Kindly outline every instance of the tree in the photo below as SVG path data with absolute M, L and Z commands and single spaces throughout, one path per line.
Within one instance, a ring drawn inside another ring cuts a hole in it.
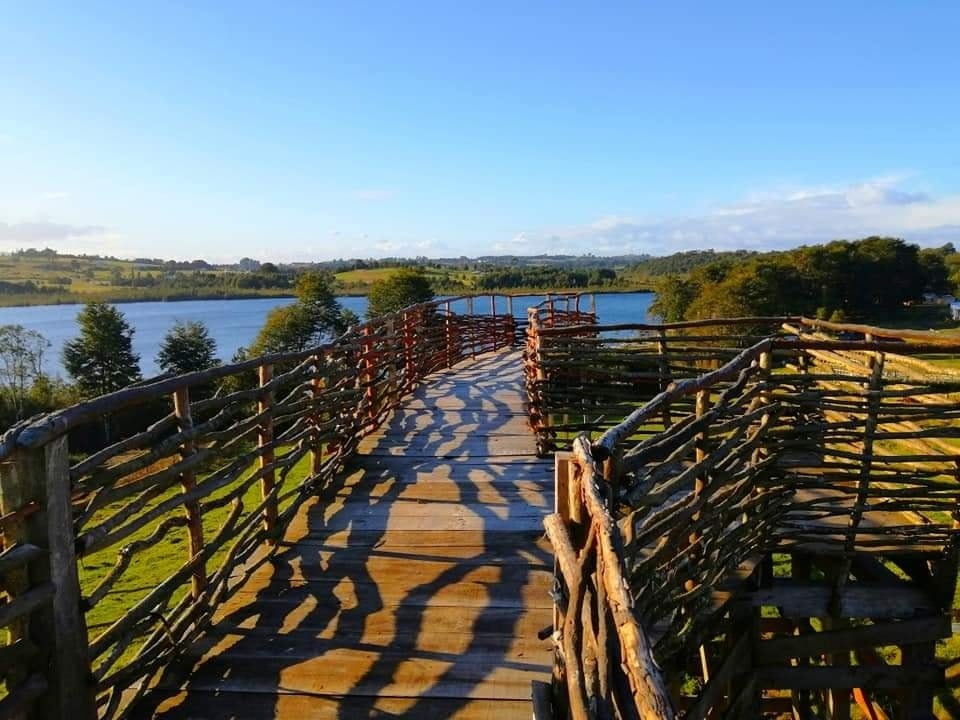
M 358 320 L 356 314 L 341 306 L 333 293 L 333 278 L 329 273 L 307 272 L 299 278 L 295 290 L 298 301 L 290 305 L 274 308 L 268 315 L 265 323 L 250 349 L 250 354 L 254 356 L 268 353 L 283 352 L 296 352 L 315 347 L 334 336 L 339 335 Z
M 139 356 L 132 351 L 133 328 L 129 325 L 121 312 L 111 305 L 100 302 L 90 302 L 77 316 L 81 336 L 67 342 L 63 349 L 63 361 L 68 374 L 73 378 L 82 394 L 87 397 L 97 396 L 118 390 L 140 379 Z
M 675 322 L 683 320 L 689 307 L 699 293 L 700 288 L 694 281 L 676 276 L 669 275 L 658 279 L 655 288 L 656 296 L 650 308 L 650 313 L 659 318 L 663 322 Z
M 413 268 L 401 268 L 389 276 L 372 284 L 368 296 L 368 307 L 366 313 L 368 319 L 400 310 L 411 305 L 422 303 L 433 299 L 434 293 L 429 280 L 421 270 Z
M 163 340 L 156 358 L 158 366 L 166 373 L 177 375 L 204 370 L 218 365 L 216 341 L 210 336 L 207 328 L 201 321 L 176 322 Z
M 36 331 L 27 329 L 18 324 L 0 326 L 0 373 L 3 388 L 15 413 L 15 420 L 22 419 L 26 399 L 29 391 L 34 384 L 43 377 L 43 355 L 50 344 L 42 334 Z

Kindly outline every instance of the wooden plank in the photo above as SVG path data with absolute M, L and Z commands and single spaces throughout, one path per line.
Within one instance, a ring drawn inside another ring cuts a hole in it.
M 493 458 L 487 457 L 457 458 L 457 464 L 451 464 L 448 460 L 435 458 L 416 458 L 388 457 L 380 456 L 358 456 L 352 460 L 349 467 L 355 469 L 364 469 L 370 471 L 387 468 L 399 470 L 406 469 L 421 469 L 424 473 L 431 469 L 440 473 L 445 469 L 452 474 L 458 471 L 473 472 L 484 469 L 495 473 L 502 469 L 514 471 L 526 470 L 540 472 L 544 467 L 548 469 L 552 478 L 553 466 L 553 459 L 539 459 L 533 456 L 525 456 L 513 458 Z
M 849 582 L 841 592 L 838 616 L 848 618 L 908 618 L 937 611 L 936 605 L 923 590 L 905 583 L 900 585 L 875 583 Z M 826 617 L 830 615 L 831 589 L 825 585 L 776 580 L 771 587 L 760 589 L 749 594 L 750 602 L 756 607 L 766 606 L 779 607 L 783 617 Z
M 481 544 L 488 549 L 500 547 L 531 547 L 544 536 L 542 526 L 523 530 L 486 528 L 468 530 L 464 529 L 392 530 L 386 534 L 383 530 L 365 530 L 349 529 L 327 532 L 313 530 L 301 535 L 288 533 L 288 544 L 306 547 L 313 545 L 335 548 L 359 545 L 375 546 L 379 548 L 407 548 L 413 546 L 432 548 L 444 546 L 471 547 Z
M 756 649 L 757 660 L 762 663 L 778 663 L 794 658 L 806 658 L 864 648 L 925 642 L 950 637 L 952 631 L 949 615 L 940 615 L 933 617 L 882 623 L 839 630 L 824 631 L 797 636 L 777 638 L 758 642 Z
M 310 602 L 309 598 L 320 596 L 339 603 L 343 609 L 384 605 L 440 606 L 459 605 L 464 608 L 489 607 L 503 607 L 520 609 L 541 608 L 552 608 L 552 601 L 549 595 L 553 578 L 544 572 L 543 577 L 535 577 L 522 587 L 464 580 L 441 587 L 420 587 L 406 588 L 382 587 L 375 584 L 345 580 L 338 582 L 281 580 L 260 586 L 250 583 L 239 589 L 235 595 L 236 602 L 257 603 L 271 602 L 276 598 L 287 600 L 296 599 L 300 602 Z
M 287 530 L 282 553 L 253 570 L 245 583 L 218 610 L 215 627 L 186 654 L 196 662 L 181 679 L 169 672 L 161 689 L 150 692 L 133 717 L 172 715 L 198 717 L 240 716 L 311 717 L 364 717 L 381 713 L 396 717 L 529 718 L 531 682 L 548 680 L 552 662 L 551 643 L 537 636 L 551 622 L 552 557 L 543 536 L 542 519 L 553 506 L 552 462 L 535 459 L 535 442 L 527 427 L 519 352 L 508 352 L 429 378 L 377 434 L 363 441 L 358 458 L 316 498 L 303 506 Z
M 944 681 L 944 669 L 939 667 L 858 666 L 845 666 L 793 667 L 783 666 L 761 666 L 756 669 L 757 684 L 763 689 L 801 689 L 816 690 L 861 688 L 867 690 L 908 688 L 914 686 L 942 686 Z
M 222 692 L 274 692 L 278 694 L 297 693 L 320 695 L 364 695 L 418 697 L 428 692 L 429 697 L 510 699 L 528 701 L 532 680 L 543 680 L 549 668 L 548 663 L 521 662 L 511 663 L 500 654 L 448 656 L 424 658 L 403 650 L 340 647 L 303 659 L 261 657 L 247 658 L 212 657 L 191 672 L 188 688 Z
M 468 607 L 441 605 L 417 605 L 413 603 L 386 604 L 369 612 L 341 612 L 331 604 L 315 605 L 307 599 L 290 598 L 289 601 L 261 602 L 256 603 L 256 614 L 244 613 L 241 604 L 225 605 L 211 634 L 237 633 L 274 635 L 295 632 L 305 632 L 320 640 L 351 637 L 363 642 L 401 632 L 409 636 L 414 621 L 424 630 L 420 633 L 435 643 L 449 636 L 477 638 L 514 636 L 518 638 L 535 639 L 540 631 L 550 623 L 550 608 Z M 543 648 L 549 647 L 544 640 Z
M 359 582 L 387 585 L 394 589 L 423 586 L 433 583 L 448 583 L 467 576 L 472 582 L 515 586 L 534 581 L 542 581 L 552 574 L 552 567 L 541 558 L 527 557 L 527 562 L 521 557 L 512 562 L 495 563 L 481 559 L 465 560 L 439 560 L 432 558 L 417 559 L 413 557 L 372 557 L 365 562 L 353 560 L 343 561 L 335 556 L 325 562 L 309 556 L 292 558 L 289 562 L 275 562 L 263 565 L 251 575 L 251 582 L 263 581 L 276 582 L 282 580 L 294 583 L 339 583 L 345 578 L 350 578 L 354 584 Z
M 325 522 L 307 521 L 292 523 L 291 532 L 295 533 L 307 530 L 313 535 L 326 535 L 340 530 L 389 532 L 396 531 L 464 531 L 526 533 L 540 532 L 545 514 L 542 510 L 535 508 L 513 517 L 507 512 L 498 512 L 494 509 L 478 514 L 479 510 L 451 504 L 437 503 L 430 507 L 436 512 L 420 512 L 413 514 L 390 514 L 389 510 L 345 515 L 340 512 Z
M 470 435 L 458 436 L 432 434 L 416 436 L 408 442 L 401 444 L 373 441 L 361 443 L 360 452 L 370 455 L 380 455 L 455 458 L 465 456 L 475 457 L 508 456 L 529 457 L 535 453 L 535 440 L 530 436 L 503 436 L 475 437 Z
M 420 627 L 405 627 L 378 633 L 366 632 L 361 636 L 350 638 L 349 649 L 365 653 L 374 652 L 385 656 L 410 657 L 441 662 L 488 665 L 498 662 L 523 670 L 530 664 L 544 666 L 550 662 L 551 650 L 549 642 L 537 640 L 536 635 L 526 638 L 515 637 L 509 633 L 475 635 L 471 633 L 452 633 L 441 636 Z M 298 630 L 275 634 L 215 631 L 206 635 L 203 643 L 194 645 L 183 656 L 198 659 L 282 661 L 291 664 L 322 658 L 328 653 L 342 651 L 347 635 L 339 633 L 328 639 L 316 637 L 316 633 Z M 449 607 L 448 613 L 456 613 L 456 608 Z
M 191 689 L 187 692 L 173 691 L 156 691 L 151 699 L 156 703 L 154 711 L 134 713 L 133 718 L 166 717 L 201 717 L 205 720 L 235 720 L 239 718 L 288 718 L 318 720 L 337 720 L 374 717 L 413 720 L 424 718 L 442 718 L 449 720 L 530 720 L 530 700 L 505 700 L 417 697 L 325 696 L 245 692 L 224 693 Z

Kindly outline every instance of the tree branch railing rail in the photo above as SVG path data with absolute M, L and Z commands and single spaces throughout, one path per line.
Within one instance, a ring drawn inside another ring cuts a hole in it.
M 517 323 L 512 313 L 512 297 L 486 295 L 436 300 L 372 320 L 317 348 L 256 358 L 187 375 L 150 381 L 16 425 L 0 438 L 0 508 L 3 536 L 0 575 L 8 602 L 0 606 L 0 627 L 8 628 L 9 644 L 0 647 L 0 667 L 8 692 L 0 701 L 0 716 L 120 718 L 155 675 L 205 631 L 220 604 L 262 564 L 303 502 L 339 473 L 364 436 L 374 430 L 428 374 L 472 356 L 517 344 Z M 71 435 L 108 425 L 114 433 L 98 450 L 78 455 L 70 454 Z
M 849 692 L 833 686 L 856 687 L 855 699 L 873 712 L 876 686 L 858 682 L 901 688 L 894 693 L 905 712 L 928 707 L 936 675 L 931 641 L 950 633 L 949 612 L 956 583 L 960 495 L 957 468 L 960 457 L 960 373 L 939 362 L 960 354 L 960 342 L 926 333 L 910 333 L 909 343 L 896 331 L 882 330 L 862 341 L 837 341 L 812 331 L 824 326 L 816 321 L 786 318 L 782 333 L 744 347 L 726 347 L 728 361 L 689 377 L 675 379 L 591 443 L 584 434 L 574 439 L 572 453 L 557 453 L 557 512 L 544 523 L 557 553 L 557 605 L 555 623 L 554 718 L 755 717 L 779 703 L 779 710 L 807 710 L 815 693 L 835 717 L 848 717 Z M 848 678 L 810 663 L 811 647 L 827 647 L 819 637 L 789 639 L 810 629 L 809 621 L 761 618 L 762 590 L 772 582 L 772 552 L 789 553 L 794 582 L 809 582 L 810 559 L 822 564 L 830 583 L 823 601 L 798 601 L 807 617 L 826 616 L 825 626 L 843 628 L 844 597 L 877 572 L 890 585 L 888 601 L 919 586 L 933 599 L 929 608 L 913 594 L 892 626 L 884 613 L 895 612 L 878 600 L 864 635 L 843 653 L 826 653 L 827 663 L 848 664 L 854 646 L 883 665 L 871 675 L 852 667 Z M 572 338 L 585 349 L 596 348 L 604 328 L 588 324 L 542 332 L 541 339 Z M 878 650 L 883 643 L 902 646 L 901 665 L 885 665 Z M 763 667 L 774 646 L 795 664 L 787 669 Z M 737 323 L 727 320 L 670 327 L 675 332 Z M 669 408 L 673 421 L 655 433 L 637 434 L 646 426 L 660 422 Z M 786 699 L 761 696 L 760 688 L 794 689 Z M 627 598 L 613 596 L 611 588 L 626 588 Z M 627 354 L 629 343 L 620 343 L 616 351 Z M 785 624 L 787 636 L 771 633 Z M 892 563 L 901 575 L 883 571 Z

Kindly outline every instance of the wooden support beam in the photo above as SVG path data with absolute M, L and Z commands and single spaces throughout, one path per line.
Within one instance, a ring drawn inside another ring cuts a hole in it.
M 187 519 L 188 553 L 187 561 L 202 552 L 204 544 L 202 515 L 199 501 L 184 502 L 184 511 Z M 188 387 L 183 387 L 176 390 L 173 395 L 174 414 L 181 432 L 189 432 L 193 427 Z M 191 582 L 191 591 L 194 599 L 199 598 L 207 585 L 206 562 L 200 562 L 195 567 Z M 185 494 L 196 489 L 196 476 L 191 469 L 180 474 L 180 483 Z M 191 439 L 181 445 L 180 456 L 184 460 L 195 454 L 196 450 L 195 444 Z
M 846 618 L 909 618 L 939 612 L 936 603 L 923 591 L 906 583 L 900 585 L 850 582 L 839 596 L 839 616 Z M 771 588 L 762 588 L 748 595 L 753 606 L 767 606 L 778 607 L 784 617 L 799 618 L 828 617 L 832 595 L 832 589 L 822 584 L 792 582 L 778 579 Z
M 804 667 L 774 666 L 759 666 L 756 671 L 757 682 L 762 689 L 787 689 L 830 690 L 859 688 L 871 690 L 889 690 L 907 688 L 919 685 L 942 686 L 944 679 L 944 669 L 936 667 L 868 666 L 859 665 L 846 667 L 834 666 Z
M 67 436 L 61 435 L 34 449 L 18 448 L 12 458 L 0 464 L 0 512 L 6 516 L 35 501 L 40 510 L 6 524 L 3 529 L 4 544 L 25 543 L 46 551 L 46 556 L 35 558 L 25 566 L 8 571 L 4 578 L 4 587 L 13 600 L 6 608 L 9 617 L 9 643 L 27 642 L 38 650 L 43 667 L 37 669 L 48 688 L 41 694 L 26 690 L 32 676 L 30 665 L 18 665 L 6 675 L 7 688 L 24 703 L 34 702 L 35 716 L 44 720 L 67 717 L 91 720 L 96 717 L 93 688 L 90 682 L 90 667 L 86 624 L 82 609 L 73 523 Z
M 752 639 L 749 634 L 743 634 L 737 641 L 733 648 L 711 677 L 693 705 L 689 708 L 684 716 L 684 720 L 702 720 L 707 717 L 713 707 L 721 702 L 727 690 L 727 686 L 735 674 L 751 664 L 751 653 Z
M 271 496 L 275 483 L 275 472 L 274 468 L 275 456 L 272 445 L 274 437 L 274 426 L 272 412 L 274 397 L 273 391 L 268 391 L 260 395 L 257 408 L 258 414 L 262 416 L 258 431 L 259 465 L 261 472 L 261 495 L 266 500 Z M 278 539 L 276 535 L 278 511 L 275 495 L 265 506 L 264 511 L 263 525 L 266 536 L 276 543 Z M 274 368 L 272 364 L 263 364 L 258 369 L 259 382 L 261 388 L 269 384 L 273 378 Z
M 795 636 L 775 638 L 758 642 L 756 648 L 757 662 L 776 664 L 799 658 L 804 659 L 830 654 L 850 652 L 863 648 L 869 648 L 887 645 L 902 645 L 936 640 L 951 636 L 951 623 L 948 615 L 937 616 L 898 621 L 890 621 L 869 625 L 807 633 Z

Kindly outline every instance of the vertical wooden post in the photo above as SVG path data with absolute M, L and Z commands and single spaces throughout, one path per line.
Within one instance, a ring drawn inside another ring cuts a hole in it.
M 408 391 L 417 380 L 417 369 L 413 357 L 413 348 L 414 344 L 411 314 L 405 311 L 402 315 L 402 339 L 404 370 L 404 391 Z
M 470 332 L 470 350 L 472 359 L 476 359 L 476 345 L 478 332 L 477 331 L 476 319 L 474 317 L 474 299 L 472 295 L 467 298 L 467 313 Z
M 66 436 L 61 436 L 36 449 L 18 448 L 11 459 L 0 464 L 0 512 L 6 514 L 20 510 L 33 501 L 40 506 L 38 511 L 8 523 L 3 532 L 5 545 L 21 542 L 31 544 L 47 551 L 47 558 L 33 560 L 25 570 L 9 572 L 4 580 L 5 589 L 12 597 L 49 583 L 53 588 L 52 602 L 36 609 L 25 618 L 8 626 L 10 643 L 22 638 L 37 646 L 49 664 L 44 668 L 37 668 L 47 679 L 48 691 L 35 702 L 35 716 L 44 720 L 53 720 L 66 717 L 93 720 L 97 717 L 91 675 L 86 624 L 81 605 L 81 593 L 78 576 L 72 510 L 72 492 Z M 7 681 L 25 679 L 12 676 Z
M 660 329 L 658 333 L 658 340 L 657 345 L 658 353 L 660 382 L 659 387 L 660 392 L 665 391 L 672 381 L 667 353 L 667 338 L 665 329 Z M 662 420 L 665 431 L 672 426 L 671 403 L 665 403 L 662 413 Z
M 375 369 L 374 345 L 372 337 L 372 328 L 368 325 L 364 325 L 361 331 L 363 338 L 361 345 L 361 352 L 362 356 L 360 377 L 364 387 L 364 395 L 367 412 L 366 422 L 371 426 L 375 425 L 377 414 L 376 404 L 377 400 L 377 390 L 375 384 Z
M 770 350 L 765 350 L 760 354 L 758 363 L 760 370 L 760 381 L 764 383 L 768 383 L 771 375 L 772 361 L 772 354 Z M 761 390 L 759 399 L 763 408 L 768 408 L 772 400 L 772 395 L 768 389 Z M 766 449 L 761 446 L 755 449 L 752 454 L 752 462 L 757 463 L 761 461 L 767 454 Z M 770 416 L 769 412 L 764 412 L 761 418 L 760 425 L 763 430 L 770 424 Z
M 451 367 L 456 363 L 454 349 L 452 318 L 450 301 L 445 301 L 445 316 L 444 329 L 445 341 L 446 367 Z
M 622 449 L 618 447 L 608 459 L 603 463 L 602 470 L 606 486 L 606 497 L 608 509 L 613 516 L 616 517 L 617 500 L 619 492 L 619 483 L 621 476 L 622 459 L 623 453 Z
M 590 312 L 595 316 L 597 315 L 597 311 L 596 296 L 593 292 L 590 295 Z
M 791 573 L 793 581 L 797 583 L 809 583 L 811 575 L 812 565 L 809 555 L 793 553 L 791 557 Z M 793 716 L 799 720 L 804 720 L 811 717 L 811 696 L 809 690 L 791 690 Z M 812 626 L 808 618 L 797 618 L 794 623 L 796 635 L 802 635 L 812 632 Z M 806 667 L 811 663 L 808 657 L 798 657 L 797 662 L 797 667 Z
M 495 297 L 492 293 L 490 296 L 490 300 L 491 324 L 492 324 L 491 335 L 493 339 L 493 349 L 496 350 L 502 347 L 501 342 L 501 331 L 499 326 L 496 321 L 497 315 L 496 310 Z
M 554 511 L 559 517 L 573 540 L 574 523 L 580 519 L 580 501 L 572 495 L 578 488 L 574 474 L 573 454 L 569 452 L 556 452 L 555 457 L 555 504 Z M 562 708 L 567 704 L 567 694 L 564 688 L 565 682 L 565 670 L 562 662 L 557 661 L 553 662 L 553 685 L 555 705 Z M 553 606 L 553 630 L 555 634 L 564 627 L 564 615 L 560 604 L 555 602 Z M 559 562 L 554 558 L 554 578 L 559 578 L 561 574 Z
M 196 557 L 204 548 L 202 517 L 199 501 L 189 501 L 184 506 L 187 523 L 190 559 Z M 176 390 L 173 395 L 174 412 L 179 428 L 183 432 L 191 430 L 193 425 L 188 388 L 184 386 Z M 191 593 L 194 599 L 199 598 L 207 585 L 206 562 L 201 562 L 193 569 Z M 191 469 L 180 474 L 181 487 L 185 493 L 192 491 L 196 486 L 196 476 Z M 180 451 L 181 458 L 185 459 L 196 453 L 195 442 L 190 440 L 183 442 Z
M 260 449 L 259 464 L 261 472 L 261 490 L 262 496 L 265 500 L 272 492 L 275 485 L 275 471 L 273 467 L 275 460 L 275 454 L 272 445 L 274 438 L 274 428 L 272 412 L 274 393 L 270 391 L 260 395 L 258 402 L 258 414 L 262 416 L 259 424 L 258 445 Z M 277 525 L 278 508 L 276 498 L 268 502 L 264 510 L 263 526 L 267 536 L 275 544 L 279 539 L 274 536 Z M 273 379 L 273 365 L 265 364 L 258 368 L 260 388 L 267 386 Z
M 314 358 L 314 376 L 311 382 L 311 395 L 313 403 L 313 419 L 315 436 L 311 444 L 311 476 L 316 479 L 322 471 L 323 457 L 323 449 L 319 429 L 323 421 L 322 415 L 319 407 L 319 403 L 324 387 L 324 381 L 321 375 L 321 369 L 323 365 L 323 353 L 318 353 Z
M 697 418 L 701 418 L 708 412 L 710 403 L 710 389 L 704 389 L 697 392 L 695 403 L 695 414 Z M 706 446 L 708 438 L 708 433 L 706 428 L 696 435 L 695 452 L 695 462 L 700 464 L 706 457 Z M 694 495 L 699 497 L 705 489 L 707 480 L 707 473 L 702 471 L 697 473 L 694 482 Z M 688 535 L 688 545 L 695 545 L 700 539 L 700 532 L 695 530 Z M 696 583 L 692 580 L 687 580 L 684 586 L 689 590 L 695 589 Z M 699 520 L 700 514 L 696 512 L 691 519 L 694 523 Z

